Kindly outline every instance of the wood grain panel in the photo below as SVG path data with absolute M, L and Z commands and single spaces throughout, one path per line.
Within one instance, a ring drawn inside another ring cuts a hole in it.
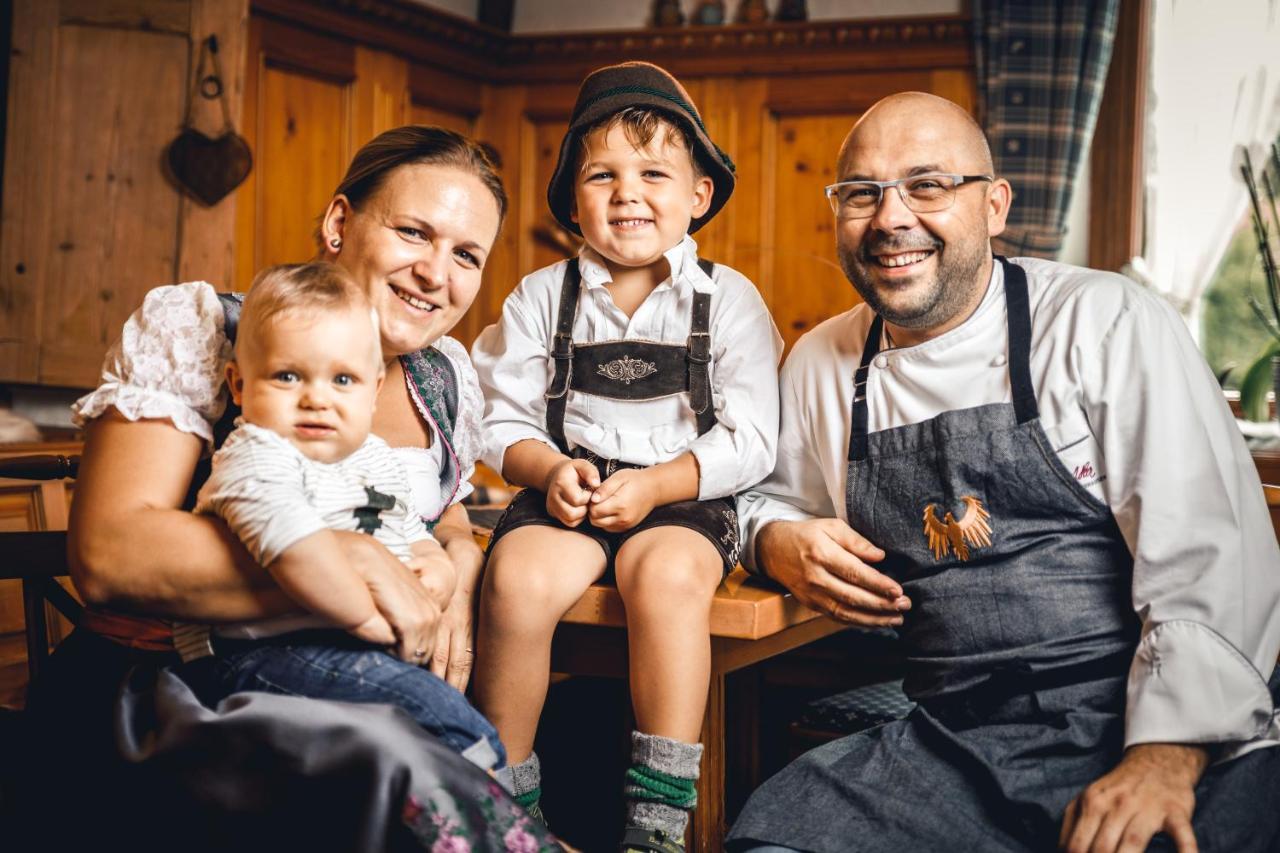
M 834 219 L 823 194 L 823 186 L 834 181 L 835 154 L 857 115 L 777 116 L 772 124 L 771 228 L 762 247 L 761 267 L 769 279 L 768 301 L 788 349 L 799 336 L 825 319 L 850 308 L 860 300 L 837 266 L 834 242 Z
M 254 218 L 255 269 L 278 263 L 306 261 L 316 253 L 313 232 L 318 217 L 322 214 L 342 176 L 349 158 L 348 86 L 286 68 L 265 67 L 261 72 L 258 92 L 257 137 L 258 180 L 254 210 L 250 213 Z
M 102 354 L 148 289 L 175 279 L 178 244 L 178 194 L 157 166 L 184 113 L 189 55 L 186 40 L 172 35 L 85 26 L 63 26 L 58 29 L 54 123 L 61 131 L 53 135 L 47 156 L 53 161 L 52 208 L 45 251 L 47 274 L 44 283 L 46 310 L 41 329 L 41 380 L 52 384 L 93 385 Z
M 405 124 L 408 119 L 408 65 L 402 58 L 358 46 L 355 51 L 355 64 L 356 78 L 351 90 L 353 119 L 351 147 L 352 155 L 361 146 L 380 133 Z

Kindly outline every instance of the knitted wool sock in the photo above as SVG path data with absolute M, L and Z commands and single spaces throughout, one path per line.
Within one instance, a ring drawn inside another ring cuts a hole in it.
M 527 809 L 536 805 L 541 795 L 541 774 L 539 758 L 535 752 L 531 752 L 529 756 L 521 762 L 505 768 L 509 773 L 510 784 L 509 789 L 517 803 Z
M 703 746 L 636 731 L 632 733 L 632 767 L 627 771 L 624 792 L 627 799 L 626 816 L 628 825 L 661 831 L 674 840 L 683 842 L 689 811 L 697 802 L 695 783 L 699 775 Z

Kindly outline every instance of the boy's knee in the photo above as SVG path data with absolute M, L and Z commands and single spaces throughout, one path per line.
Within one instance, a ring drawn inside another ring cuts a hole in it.
M 638 561 L 618 574 L 618 589 L 628 608 L 655 606 L 667 612 L 691 609 L 703 609 L 709 606 L 719 582 L 719 576 L 708 570 L 702 562 L 688 557 L 671 559 L 669 554 L 657 559 Z

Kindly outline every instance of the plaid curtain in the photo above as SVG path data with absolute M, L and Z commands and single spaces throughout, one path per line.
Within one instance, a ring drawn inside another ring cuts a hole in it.
M 1004 234 L 992 241 L 997 253 L 1055 259 L 1062 246 L 1074 181 L 1093 134 L 1113 45 L 1119 0 L 975 0 L 974 36 L 981 119 L 991 144 L 996 173 L 1011 181 L 1015 197 Z

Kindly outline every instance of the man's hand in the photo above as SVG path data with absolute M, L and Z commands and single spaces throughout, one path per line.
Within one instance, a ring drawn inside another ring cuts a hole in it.
M 899 584 L 867 564 L 883 559 L 885 553 L 839 519 L 816 519 L 802 522 L 773 522 L 764 527 L 757 540 L 757 563 L 763 566 L 768 576 L 786 586 L 802 604 L 840 621 L 864 627 L 898 626 L 904 621 L 900 613 L 911 607 Z
M 1129 748 L 1116 768 L 1090 785 L 1069 804 L 1065 812 L 1059 846 L 1070 853 L 1102 853 L 1144 851 L 1154 834 L 1163 831 L 1177 844 L 1178 853 L 1197 853 L 1198 849 L 1191 822 L 1195 804 L 1194 789 L 1209 759 L 1204 748 L 1174 744 L 1143 744 Z
M 580 524 L 587 514 L 588 503 L 594 491 L 600 484 L 598 472 L 593 464 L 584 459 L 570 459 L 566 458 L 551 469 L 547 476 L 543 489 L 549 514 L 571 528 Z
M 644 520 L 653 509 L 659 498 L 659 489 L 648 471 L 640 469 L 623 469 L 610 476 L 591 495 L 588 513 L 591 522 L 600 529 L 612 532 L 629 530 Z

